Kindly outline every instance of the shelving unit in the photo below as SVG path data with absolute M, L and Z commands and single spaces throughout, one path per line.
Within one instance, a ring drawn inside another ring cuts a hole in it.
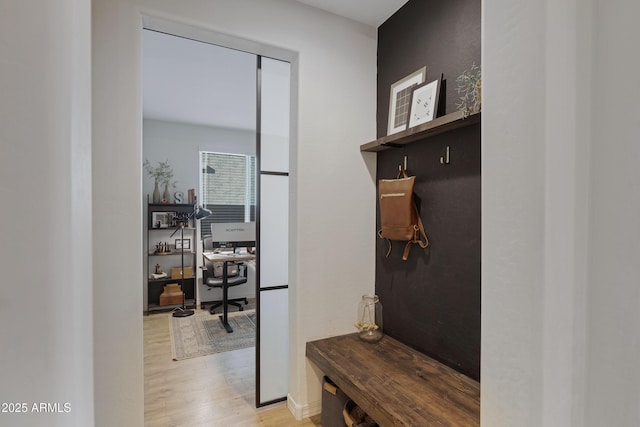
M 147 306 L 146 313 L 149 314 L 154 312 L 171 310 L 183 304 L 160 305 L 160 295 L 163 291 L 165 285 L 173 283 L 181 283 L 181 278 L 171 278 L 171 268 L 182 268 L 182 255 L 184 255 L 184 270 L 191 268 L 192 276 L 184 278 L 185 305 L 189 308 L 195 308 L 195 290 L 196 254 L 197 234 L 193 219 L 188 220 L 184 228 L 184 240 L 189 239 L 189 248 L 183 249 L 176 249 L 176 241 L 182 239 L 180 229 L 176 224 L 168 224 L 159 228 L 154 220 L 160 214 L 163 218 L 165 213 L 174 212 L 178 215 L 187 216 L 193 212 L 193 204 L 157 204 L 149 203 L 148 207 L 147 224 L 147 245 L 146 262 L 147 278 L 146 282 L 147 290 Z M 159 279 L 152 279 L 152 273 L 155 273 L 156 265 L 160 267 L 162 271 L 167 273 L 168 277 Z M 156 245 L 166 243 L 167 252 L 156 252 Z M 169 237 L 175 232 L 174 237 Z
M 402 146 L 416 141 L 421 140 L 452 130 L 480 123 L 481 113 L 475 113 L 470 115 L 465 118 L 461 110 L 442 116 L 423 124 L 398 133 L 380 138 L 360 146 L 360 151 L 367 152 L 377 152 Z

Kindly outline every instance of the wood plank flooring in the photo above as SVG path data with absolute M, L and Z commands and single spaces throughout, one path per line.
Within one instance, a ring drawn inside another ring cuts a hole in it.
M 319 416 L 297 422 L 284 403 L 259 409 L 255 409 L 255 349 L 251 348 L 179 361 L 172 361 L 171 354 L 168 313 L 158 313 L 144 317 L 144 353 L 145 427 L 192 427 L 267 426 L 271 427 L 304 426 L 320 426 Z

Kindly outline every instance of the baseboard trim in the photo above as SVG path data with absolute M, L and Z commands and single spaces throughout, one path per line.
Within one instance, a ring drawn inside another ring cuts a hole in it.
M 296 420 L 301 421 L 302 419 L 311 417 L 316 415 L 321 412 L 321 401 L 311 402 L 305 405 L 301 405 L 295 402 L 292 396 L 289 393 L 287 396 L 287 406 L 289 410 L 294 416 Z

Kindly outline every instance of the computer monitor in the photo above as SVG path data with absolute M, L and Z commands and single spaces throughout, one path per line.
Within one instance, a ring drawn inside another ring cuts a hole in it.
M 256 241 L 255 222 L 244 222 L 242 223 L 211 223 L 211 233 L 213 248 L 227 248 L 250 247 L 256 247 Z

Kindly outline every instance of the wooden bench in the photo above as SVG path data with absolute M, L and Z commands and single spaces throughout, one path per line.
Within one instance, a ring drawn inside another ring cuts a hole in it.
M 354 333 L 306 343 L 306 355 L 313 363 L 381 426 L 415 426 L 419 427 L 436 426 L 480 426 L 480 388 L 478 382 L 387 336 L 377 343 L 373 344 L 362 341 Z

